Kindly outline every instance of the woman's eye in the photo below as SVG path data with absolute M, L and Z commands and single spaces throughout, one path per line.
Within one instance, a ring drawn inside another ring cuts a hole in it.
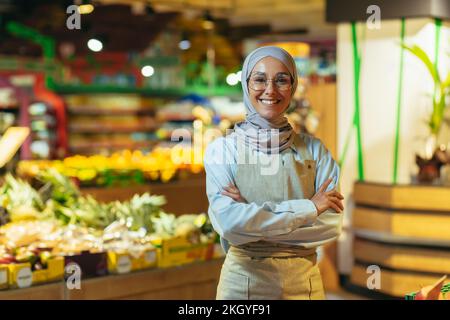
M 266 80 L 263 78 L 255 78 L 252 80 L 256 83 L 265 83 Z
M 281 84 L 287 84 L 289 83 L 289 79 L 285 78 L 280 78 L 276 80 L 276 83 Z

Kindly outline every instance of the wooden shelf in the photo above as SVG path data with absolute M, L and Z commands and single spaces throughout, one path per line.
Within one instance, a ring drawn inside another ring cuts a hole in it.
M 67 290 L 64 282 L 41 285 L 23 289 L 5 290 L 0 291 L 0 300 L 13 299 L 19 300 L 32 299 L 63 300 L 61 299 L 73 300 L 88 299 L 86 300 L 103 299 L 170 299 L 191 300 L 195 299 L 210 300 L 215 299 L 216 291 L 223 259 L 216 259 L 168 268 L 156 268 L 120 275 L 111 275 L 103 277 L 81 280 L 81 290 Z
M 167 204 L 162 207 L 167 213 L 173 213 L 177 215 L 207 212 L 209 204 L 206 194 L 206 181 L 205 172 L 197 174 L 192 174 L 189 178 L 171 181 L 167 183 L 151 183 L 143 185 L 139 185 L 122 187 L 115 187 L 103 188 L 99 187 L 81 188 L 82 194 L 89 194 L 99 201 L 108 202 L 117 200 L 124 201 L 131 199 L 134 194 L 141 194 L 148 192 L 151 194 L 162 195 L 166 196 Z
M 83 281 L 81 290 L 72 290 L 68 291 L 67 299 L 76 299 L 214 299 L 223 259 L 218 259 L 209 261 L 195 263 L 164 269 L 155 269 L 121 275 L 115 275 L 99 278 L 91 279 Z
M 450 251 L 446 249 L 429 248 L 409 245 L 388 244 L 384 243 L 370 241 L 360 238 L 356 238 L 354 242 L 354 255 L 355 259 L 372 264 L 380 265 L 394 269 L 417 271 L 446 274 L 450 274 Z
M 450 187 L 421 185 L 395 185 L 372 183 L 362 183 L 356 182 L 354 189 L 354 198 L 356 204 L 370 205 L 385 208 L 424 210 L 432 211 L 433 210 L 450 212 Z
M 134 86 L 101 85 L 61 85 L 55 84 L 52 90 L 60 94 L 95 94 L 112 93 L 139 94 L 157 97 L 179 97 L 195 93 L 204 96 L 239 96 L 243 95 L 239 86 L 233 87 L 227 86 L 217 87 L 212 90 L 207 87 L 191 87 L 167 89 L 143 88 L 138 88 Z
M 81 108 L 73 108 L 69 107 L 67 112 L 71 115 L 92 115 L 115 116 L 121 116 L 134 115 L 138 116 L 141 115 L 146 115 L 153 116 L 156 112 L 152 109 L 97 109 L 85 107 Z
M 158 142 L 154 141 L 130 142 L 118 143 L 110 141 L 98 142 L 92 141 L 94 142 L 88 142 L 83 144 L 79 144 L 71 143 L 69 149 L 73 152 L 82 151 L 97 150 L 97 153 L 99 148 L 116 149 L 132 149 L 147 148 L 151 148 L 155 146 Z
M 153 132 L 157 130 L 157 126 L 127 126 L 103 126 L 99 127 L 89 126 L 78 126 L 74 127 L 74 126 L 69 127 L 69 133 L 84 134 L 82 133 L 91 134 L 123 133 L 146 132 Z
M 418 291 L 422 286 L 434 284 L 442 275 L 450 273 L 450 188 L 446 187 L 422 185 L 395 185 L 357 182 L 354 189 L 354 197 L 356 205 L 352 213 L 354 233 L 356 237 L 354 243 L 354 251 L 355 263 L 352 269 L 351 283 L 365 288 L 369 275 L 366 271 L 367 265 L 375 264 L 381 267 L 381 292 L 392 296 L 403 297 L 407 294 Z
M 384 268 L 381 268 L 381 285 L 379 290 L 375 290 L 395 297 L 404 298 L 406 294 L 419 291 L 423 286 L 435 283 L 443 275 L 426 274 L 404 271 L 395 271 Z M 367 272 L 367 265 L 356 264 L 353 268 L 351 274 L 351 281 L 352 283 L 361 287 L 367 288 L 367 282 L 368 278 L 371 274 Z
M 353 227 L 356 229 L 369 230 L 375 232 L 380 232 L 402 237 L 410 237 L 433 240 L 450 241 L 450 213 L 444 213 L 424 212 L 420 213 L 411 211 L 406 212 L 395 211 L 357 206 L 353 212 Z

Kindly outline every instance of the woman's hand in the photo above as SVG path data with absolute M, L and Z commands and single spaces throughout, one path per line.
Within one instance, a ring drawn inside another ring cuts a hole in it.
M 229 186 L 225 187 L 221 194 L 222 194 L 231 198 L 236 202 L 247 203 L 246 199 L 241 196 L 239 189 L 232 184 L 230 182 Z
M 331 177 L 323 184 L 315 195 L 310 199 L 315 205 L 317 209 L 318 215 L 322 214 L 324 212 L 329 209 L 334 209 L 337 213 L 341 213 L 344 208 L 342 202 L 344 198 L 341 194 L 334 189 L 330 191 L 326 192 L 325 191 L 329 185 L 332 181 Z

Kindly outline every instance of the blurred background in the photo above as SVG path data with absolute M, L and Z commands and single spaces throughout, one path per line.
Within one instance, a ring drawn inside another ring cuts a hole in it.
M 298 88 L 286 116 L 296 132 L 305 132 L 320 138 L 341 166 L 341 190 L 346 199 L 345 224 L 339 240 L 319 249 L 320 266 L 328 299 L 419 299 L 446 298 L 450 258 L 450 119 L 449 107 L 450 67 L 449 1 L 370 1 L 280 0 L 97 0 L 0 0 L 0 290 L 0 298 L 95 299 L 122 298 L 149 299 L 214 299 L 224 253 L 208 219 L 203 156 L 206 145 L 245 118 L 240 77 L 244 57 L 258 46 L 275 45 L 285 49 L 294 57 L 299 75 Z M 73 262 L 81 269 L 82 290 L 75 290 L 66 284 Z

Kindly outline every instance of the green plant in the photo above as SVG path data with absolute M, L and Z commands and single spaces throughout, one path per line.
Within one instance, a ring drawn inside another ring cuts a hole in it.
M 432 96 L 433 110 L 428 123 L 431 133 L 436 136 L 439 133 L 444 116 L 444 113 L 446 105 L 446 97 L 450 91 L 450 71 L 447 75 L 446 78 L 442 80 L 438 71 L 428 56 L 423 49 L 416 45 L 408 46 L 402 43 L 402 47 L 409 51 L 422 61 L 429 72 L 434 82 L 434 92 Z

